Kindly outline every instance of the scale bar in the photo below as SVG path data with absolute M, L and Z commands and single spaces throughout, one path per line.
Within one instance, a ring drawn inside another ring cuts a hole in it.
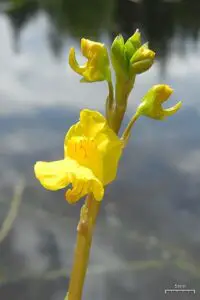
M 190 293 L 191 292 L 195 294 L 196 293 L 195 289 L 165 289 L 165 294 L 167 294 L 169 292 L 186 292 Z

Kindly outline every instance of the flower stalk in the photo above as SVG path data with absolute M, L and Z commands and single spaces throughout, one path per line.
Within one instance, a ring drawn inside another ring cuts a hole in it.
M 121 138 L 124 144 L 124 148 L 127 145 L 130 137 L 132 128 L 135 123 L 139 117 L 139 114 L 137 113 L 136 112 L 130 121 L 128 125 L 123 133 L 122 137 Z
M 125 80 L 117 75 L 116 79 L 115 92 L 115 106 L 112 119 L 112 128 L 118 135 L 125 113 L 127 108 L 128 100 L 129 95 L 133 88 L 134 87 L 135 77 L 131 78 L 133 79 Z
M 87 270 L 90 251 L 92 240 L 93 232 L 100 206 L 100 202 L 95 201 L 92 194 L 88 194 L 86 198 L 85 203 L 81 209 L 80 219 L 77 228 L 77 238 L 75 250 L 74 255 L 74 260 L 70 278 L 70 281 L 67 295 L 65 300 L 79 300 L 81 299 L 84 283 L 85 278 Z
M 112 81 L 110 81 L 112 80 L 108 81 L 107 80 L 109 93 L 106 100 L 106 118 L 111 128 L 112 124 L 111 123 L 113 111 L 114 105 L 114 91 Z

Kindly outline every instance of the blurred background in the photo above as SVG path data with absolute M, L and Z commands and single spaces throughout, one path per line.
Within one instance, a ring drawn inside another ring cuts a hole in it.
M 200 0 L 131 0 L 14 0 L 10 1 L 0 0 L 0 226 L 0 299 L 5 300 L 62 300 L 67 289 L 73 254 L 80 204 L 69 206 L 64 199 L 64 192 L 52 192 L 44 190 L 33 176 L 33 166 L 36 160 L 57 160 L 63 157 L 63 140 L 66 132 L 71 124 L 77 121 L 81 109 L 86 107 L 104 112 L 104 103 L 107 93 L 106 83 L 84 84 L 79 83 L 80 77 L 68 67 L 68 53 L 71 46 L 76 48 L 77 57 L 80 62 L 84 61 L 80 53 L 80 38 L 84 37 L 103 42 L 109 46 L 116 35 L 121 32 L 126 39 L 139 27 L 144 39 L 157 54 L 156 62 L 150 71 L 137 77 L 135 88 L 129 99 L 129 107 L 124 124 L 128 122 L 141 98 L 153 84 L 166 83 L 172 86 L 175 91 L 169 104 L 174 104 L 179 100 L 183 100 L 183 108 L 174 116 L 163 122 L 142 118 L 135 125 L 130 143 L 121 161 L 117 179 L 113 184 L 108 187 L 97 224 L 83 300 L 129 300 L 182 299 L 199 298 L 200 288 L 200 91 Z M 163 290 L 173 288 L 175 284 L 185 285 L 186 289 L 196 289 L 196 294 L 178 293 L 165 295 Z

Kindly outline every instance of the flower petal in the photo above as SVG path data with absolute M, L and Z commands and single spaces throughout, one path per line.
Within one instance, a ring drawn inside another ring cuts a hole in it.
M 103 180 L 103 167 L 102 156 L 100 152 L 97 147 L 97 145 L 94 139 L 88 138 L 83 136 L 80 137 L 73 137 L 69 140 L 68 141 L 66 149 L 66 154 L 65 152 L 66 157 L 73 159 L 82 166 L 86 167 L 92 170 L 92 171 L 97 178 L 101 181 Z
M 98 133 L 102 131 L 106 125 L 107 122 L 104 116 L 99 113 L 99 112 L 86 109 L 85 109 L 80 112 L 80 121 L 71 127 L 66 135 L 64 143 L 65 153 L 66 156 L 67 144 L 68 140 L 72 138 L 72 137 L 83 136 L 90 138 L 94 138 L 96 137 Z
M 65 187 L 71 183 L 73 187 L 72 191 L 69 189 L 66 194 L 67 200 L 71 203 L 77 201 L 84 196 L 89 193 L 93 193 L 96 200 L 100 201 L 103 197 L 104 193 L 104 189 L 102 184 L 100 180 L 96 177 L 90 169 L 80 165 L 74 160 L 69 158 L 59 161 L 49 162 L 37 162 L 35 166 L 35 174 L 37 178 L 43 186 L 47 189 L 52 190 L 56 190 L 61 189 Z
M 174 114 L 181 108 L 182 104 L 182 102 L 180 101 L 172 107 L 167 109 L 164 109 L 163 111 L 164 117 L 166 117 L 170 116 Z
M 107 126 L 106 130 L 98 135 L 95 140 L 98 146 L 98 148 L 101 153 L 103 161 L 103 181 L 104 185 L 106 185 L 114 180 L 116 176 L 118 167 L 119 160 L 122 154 L 123 144 L 122 142 L 114 132 L 108 127 Z
M 77 73 L 81 75 L 83 75 L 84 71 L 86 70 L 87 64 L 86 64 L 82 66 L 79 65 L 76 59 L 75 53 L 75 49 L 73 48 L 71 48 L 69 54 L 69 64 L 72 69 Z
M 93 179 L 83 178 L 85 179 L 80 179 L 75 181 L 75 183 L 72 183 L 72 189 L 68 189 L 65 195 L 66 196 L 66 200 L 71 204 L 76 202 L 87 194 L 92 193 L 93 193 L 94 197 L 97 201 L 101 201 L 103 197 L 104 193 L 104 189 L 103 186 L 99 180 Z
M 65 167 L 72 169 L 73 165 L 73 163 L 67 164 L 67 166 L 65 160 L 58 160 L 60 161 L 46 162 L 37 162 L 34 167 L 35 175 L 36 177 L 45 188 L 51 190 L 56 190 L 61 189 L 65 187 L 69 184 L 70 181 L 67 175 L 67 168 Z

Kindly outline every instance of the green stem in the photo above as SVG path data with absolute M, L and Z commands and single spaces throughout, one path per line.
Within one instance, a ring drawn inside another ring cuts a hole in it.
M 126 146 L 130 137 L 131 131 L 132 128 L 135 123 L 139 117 L 139 114 L 136 112 L 134 116 L 133 116 L 125 130 L 122 135 L 122 138 L 120 138 L 124 141 L 124 145 Z
M 125 104 L 123 103 L 128 101 L 128 97 L 133 87 L 135 81 L 135 77 L 132 79 L 124 80 L 124 78 L 117 76 L 116 78 L 115 95 L 116 100 L 116 104 L 120 106 Z
M 74 256 L 74 260 L 70 278 L 69 289 L 65 300 L 81 300 L 83 287 L 88 265 L 90 250 L 92 242 L 93 231 L 100 206 L 100 202 L 96 201 L 93 196 L 93 194 L 88 194 L 85 203 L 81 209 L 80 220 L 77 229 L 77 238 Z
M 114 103 L 114 91 L 112 81 L 107 81 L 108 85 L 109 93 L 106 100 L 106 118 L 108 121 L 109 125 L 111 125 L 111 121 L 113 109 Z
M 112 122 L 112 127 L 114 131 L 118 134 L 119 131 L 127 108 L 128 97 L 130 93 L 133 88 L 135 80 L 135 76 L 133 79 L 125 80 L 124 79 L 120 77 L 116 77 L 115 96 L 115 100 L 116 104 L 113 115 Z

